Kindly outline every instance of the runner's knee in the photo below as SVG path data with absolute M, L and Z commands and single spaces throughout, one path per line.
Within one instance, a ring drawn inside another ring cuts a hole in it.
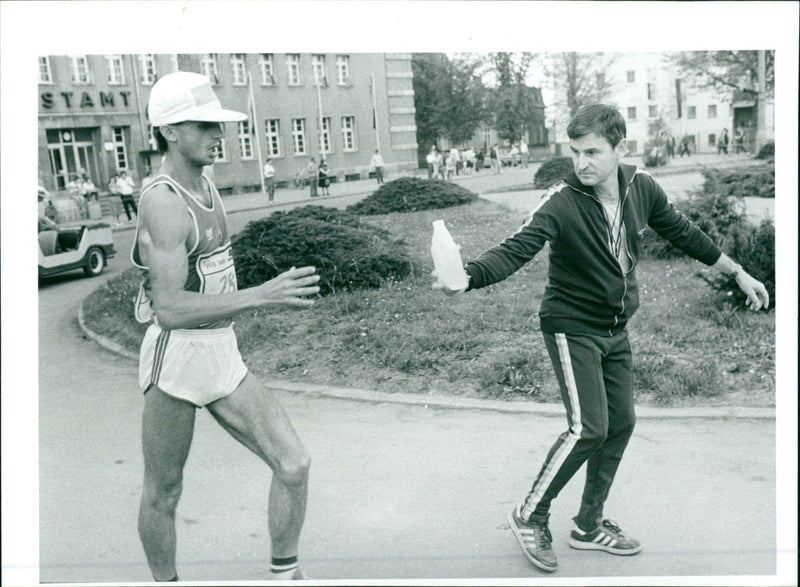
M 308 478 L 311 460 L 310 456 L 304 448 L 295 454 L 281 460 L 275 468 L 274 473 L 279 480 L 286 485 L 300 485 L 305 483 Z
M 180 499 L 182 492 L 182 475 L 179 475 L 159 480 L 145 480 L 145 487 L 144 498 L 149 506 L 158 511 L 169 513 L 174 512 Z

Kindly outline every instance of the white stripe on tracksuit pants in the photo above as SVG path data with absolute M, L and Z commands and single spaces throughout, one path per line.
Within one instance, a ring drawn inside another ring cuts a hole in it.
M 551 448 L 521 509 L 522 519 L 528 519 L 532 514 L 543 516 L 549 511 L 550 503 L 583 464 L 587 460 L 586 482 L 578 518 L 580 525 L 589 528 L 595 527 L 602 519 L 603 507 L 620 461 L 635 425 L 633 395 L 631 354 L 627 330 L 611 336 L 581 335 L 543 332 L 544 340 L 556 374 L 567 416 L 568 430 L 561 434 Z

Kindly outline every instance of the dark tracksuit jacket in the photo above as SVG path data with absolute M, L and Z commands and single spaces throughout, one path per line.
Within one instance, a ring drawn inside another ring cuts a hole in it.
M 630 269 L 624 273 L 610 246 L 610 229 L 600 201 L 591 187 L 583 186 L 573 172 L 545 195 L 522 227 L 514 235 L 465 265 L 470 278 L 468 290 L 481 288 L 505 279 L 534 257 L 548 241 L 550 245 L 548 282 L 540 309 L 541 331 L 610 336 L 623 330 L 639 305 L 638 290 L 635 272 L 642 235 L 648 225 L 682 251 L 708 265 L 714 265 L 722 252 L 696 225 L 672 206 L 664 192 L 651 176 L 631 165 L 619 164 L 620 198 Z
M 605 500 L 635 423 L 630 352 L 625 326 L 640 304 L 635 272 L 642 235 L 648 225 L 682 251 L 710 266 L 720 258 L 721 251 L 699 228 L 670 204 L 665 194 L 651 176 L 629 165 L 619 164 L 618 176 L 629 269 L 625 272 L 612 250 L 610 227 L 594 189 L 581 184 L 574 172 L 545 195 L 518 232 L 465 266 L 470 278 L 468 289 L 477 289 L 504 280 L 536 255 L 548 241 L 550 245 L 548 282 L 539 312 L 541 328 L 560 386 L 570 428 L 555 441 L 519 512 L 524 517 L 546 515 L 552 501 L 585 461 L 588 475 L 577 520 L 587 531 L 599 525 Z

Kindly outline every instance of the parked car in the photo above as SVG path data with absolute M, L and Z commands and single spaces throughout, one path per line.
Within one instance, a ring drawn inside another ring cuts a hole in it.
M 38 256 L 38 274 L 40 278 L 80 269 L 88 276 L 93 277 L 101 274 L 106 266 L 108 260 L 116 254 L 113 242 L 111 227 L 106 223 L 99 222 L 95 223 L 86 222 L 80 225 L 70 226 L 59 225 L 46 217 L 39 217 L 38 230 L 39 251 Z

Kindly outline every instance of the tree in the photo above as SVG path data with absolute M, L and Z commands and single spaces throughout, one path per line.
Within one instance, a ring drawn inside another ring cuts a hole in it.
M 440 138 L 446 138 L 455 143 L 467 140 L 473 136 L 475 131 L 484 119 L 484 93 L 485 89 L 477 72 L 480 65 L 477 61 L 464 58 L 448 59 L 444 54 L 415 54 L 412 59 L 413 81 L 415 96 L 417 135 L 417 141 L 423 151 L 427 151 L 431 145 L 436 144 Z
M 513 143 L 519 142 L 538 114 L 539 106 L 534 89 L 527 85 L 527 75 L 536 56 L 532 53 L 515 53 L 498 52 L 489 54 L 486 65 L 489 73 L 495 78 L 498 86 L 492 90 L 488 102 L 493 116 L 491 122 L 501 139 Z
M 669 60 L 683 75 L 692 77 L 696 85 L 704 89 L 712 89 L 723 95 L 730 95 L 737 90 L 755 95 L 758 91 L 758 51 L 730 51 L 698 51 L 677 53 L 669 56 Z M 765 91 L 768 96 L 774 95 L 774 51 L 765 51 Z
M 606 79 L 605 71 L 614 59 L 605 53 L 593 53 L 561 52 L 547 55 L 545 73 L 554 92 L 554 105 L 560 110 L 567 113 L 570 120 L 582 106 L 607 100 L 610 93 L 611 87 L 610 81 Z

